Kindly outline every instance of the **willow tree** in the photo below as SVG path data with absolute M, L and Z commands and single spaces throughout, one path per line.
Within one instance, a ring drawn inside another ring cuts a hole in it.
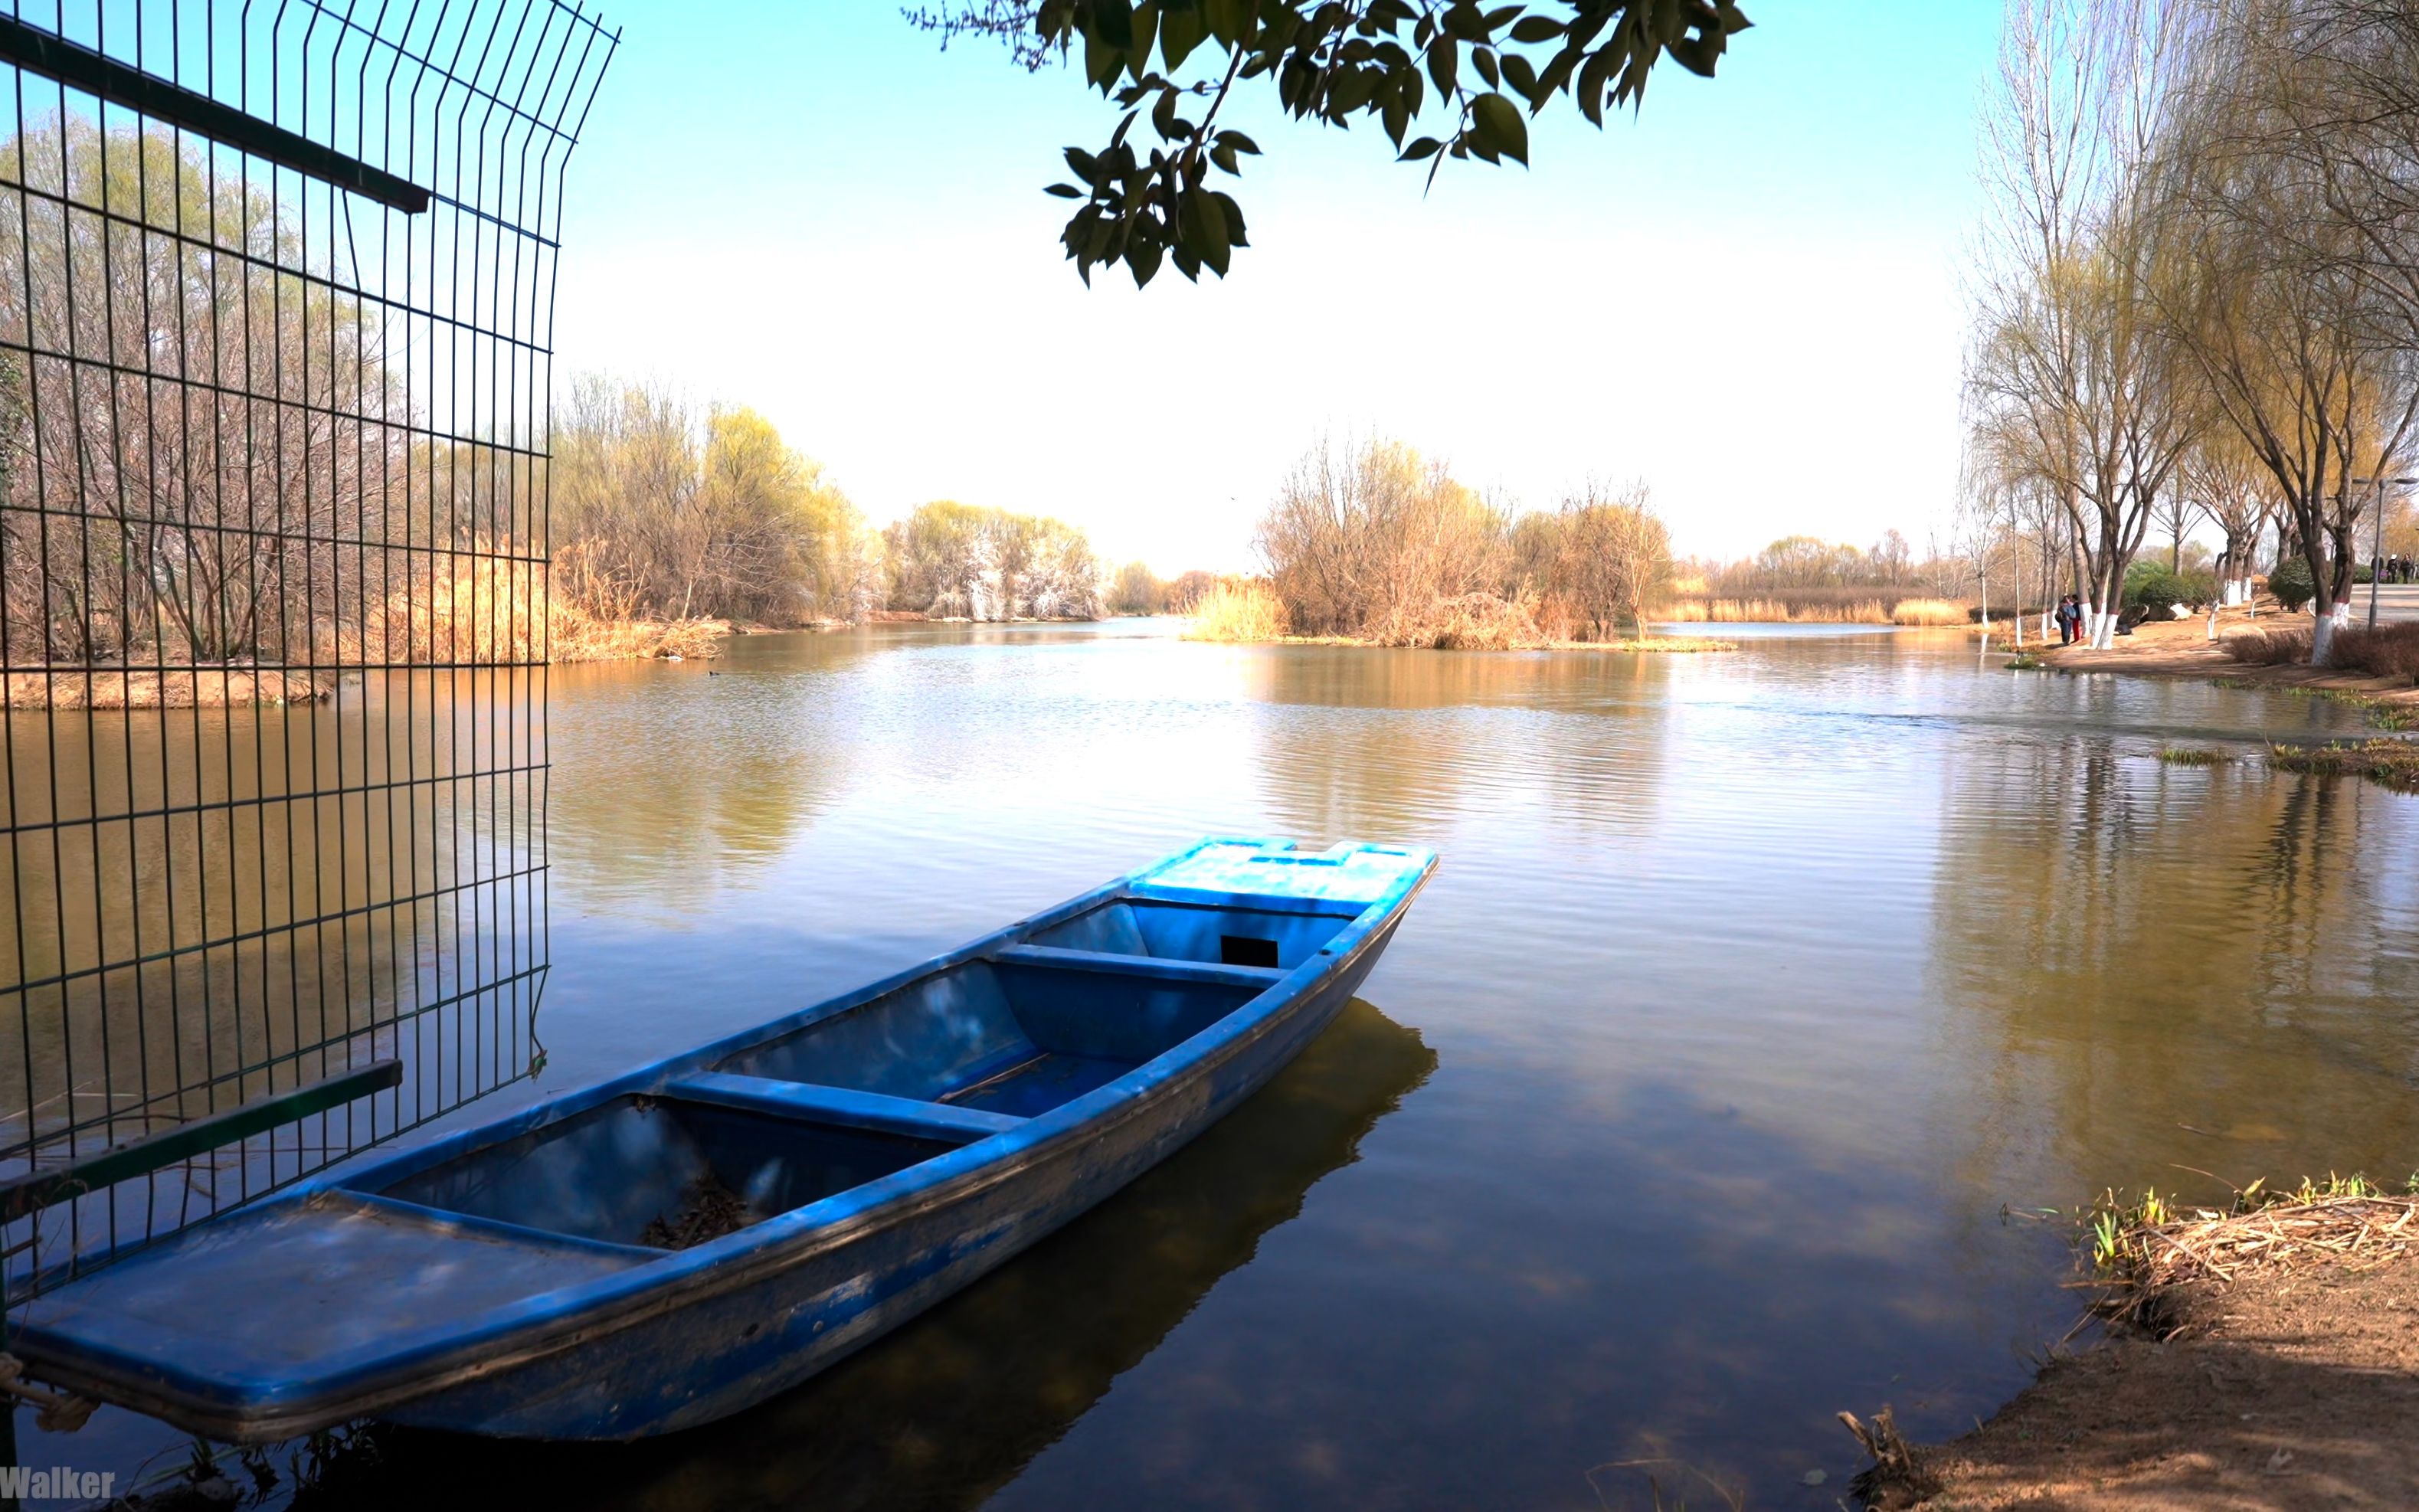
M 2223 582 L 2221 600 L 2228 606 L 2250 602 L 2255 549 L 2275 516 L 2275 483 L 2258 457 L 2231 426 L 2213 426 L 2196 440 L 2182 465 L 2182 489 L 2222 532 L 2224 543 L 2219 563 Z
M 979 621 L 1099 618 L 1103 607 L 1103 567 L 1084 532 L 1058 519 L 937 500 L 918 507 L 884 530 L 886 601 L 892 609 Z
M 2214 407 L 2268 474 L 2315 586 L 2312 661 L 2327 658 L 2335 606 L 2348 595 L 2372 479 L 2404 466 L 2419 431 L 2419 372 L 2413 369 L 2414 308 L 2395 276 L 2382 272 L 2365 210 L 2338 205 L 2312 159 L 2360 150 L 2358 140 L 2315 141 L 2304 124 L 2326 114 L 2314 100 L 2343 88 L 2342 69 L 2317 49 L 2303 8 L 2285 0 L 2211 0 L 2196 45 L 2179 131 L 2162 179 L 2169 234 L 2182 252 L 2181 275 L 2168 289 L 2171 324 L 2202 375 Z
M 565 584 L 619 598 L 628 611 L 669 620 L 702 615 L 782 622 L 857 617 L 879 596 L 875 539 L 856 509 L 813 460 L 790 448 L 767 419 L 746 408 L 696 409 L 666 389 L 589 376 L 576 383 L 558 421 L 552 464 L 553 533 Z
M 2092 643 L 2109 645 L 2125 573 L 2205 413 L 2195 373 L 2162 315 L 2161 285 L 2178 276 L 2178 258 L 2159 209 L 2156 162 L 2170 126 L 2175 75 L 2186 40 L 2185 0 L 2011 0 L 2006 17 L 1995 95 L 1985 117 L 1983 168 L 1988 205 L 1974 297 L 1976 332 L 1966 377 L 1968 408 L 2023 455 L 2025 471 L 2053 481 L 2068 513 L 2083 566 Z

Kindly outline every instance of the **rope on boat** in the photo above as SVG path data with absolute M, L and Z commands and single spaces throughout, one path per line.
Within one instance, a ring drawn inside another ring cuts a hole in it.
M 100 1404 L 98 1400 L 69 1392 L 54 1392 L 32 1385 L 23 1381 L 23 1363 L 13 1355 L 0 1352 L 0 1395 L 38 1407 L 37 1427 L 48 1432 L 71 1433 L 81 1428 Z

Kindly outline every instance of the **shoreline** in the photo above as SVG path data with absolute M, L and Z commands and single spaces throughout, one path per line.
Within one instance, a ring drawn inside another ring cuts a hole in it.
M 1341 636 L 1284 636 L 1265 638 L 1233 638 L 1187 635 L 1179 639 L 1204 644 L 1344 647 L 1377 650 L 1439 651 L 1471 651 L 1483 653 L 1553 652 L 1571 651 L 1649 654 L 1707 654 L 1738 651 L 1739 642 L 1716 638 L 1685 636 L 1662 636 L 1595 641 L 1544 640 L 1487 646 L 1442 646 L 1421 644 L 1396 644 L 1374 639 Z
M 2072 1354 L 2055 1350 L 2032 1384 L 1972 1431 L 1941 1445 L 1909 1446 L 1891 1436 L 1856 1489 L 1886 1512 L 1989 1512 L 2044 1505 L 2140 1512 L 2179 1507 L 2419 1506 L 2419 1459 L 2406 1451 L 2419 1433 L 2419 1196 L 2383 1194 L 2358 1182 L 2333 1182 L 2270 1205 L 2238 1204 L 2239 1211 L 2134 1212 L 2102 1237 L 2093 1313 L 2107 1324 L 2103 1338 Z
M 2241 686 L 2342 696 L 2366 704 L 2419 711 L 2419 689 L 2397 680 L 2302 664 L 2256 664 L 2234 660 L 2207 637 L 2207 618 L 2199 617 L 2144 625 L 2105 652 L 2079 645 L 2043 647 L 2031 642 L 2022 649 L 2048 669 L 2066 673 L 2107 673 L 2205 680 Z M 2313 622 L 2308 613 L 2262 612 L 2256 620 L 2239 609 L 2222 611 L 2219 622 L 2221 640 L 2231 630 L 2307 629 Z

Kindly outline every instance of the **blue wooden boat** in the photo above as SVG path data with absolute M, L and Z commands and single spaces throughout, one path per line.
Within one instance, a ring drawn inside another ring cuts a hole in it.
M 1008 1260 L 1163 1159 L 1261 1085 L 1330 1023 L 1376 962 L 1436 859 L 1431 852 L 1363 844 L 1306 853 L 1280 841 L 1211 840 L 901 975 L 432 1145 L 345 1169 L 306 1189 L 201 1226 L 69 1284 L 11 1313 L 11 1348 L 34 1377 L 227 1442 L 268 1443 L 362 1417 L 522 1439 L 624 1439 L 712 1422 L 791 1387 Z

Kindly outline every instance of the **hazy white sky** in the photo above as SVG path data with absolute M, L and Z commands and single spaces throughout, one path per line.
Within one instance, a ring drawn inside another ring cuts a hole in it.
M 1086 291 L 1058 249 L 1060 147 L 1104 141 L 1116 116 L 1066 72 L 1024 76 L 988 46 L 941 51 L 879 0 L 707 5 L 627 0 L 608 8 L 624 39 L 573 167 L 558 318 L 558 378 L 591 368 L 670 380 L 698 397 L 758 408 L 880 520 L 937 497 L 1055 514 L 1085 526 L 1106 555 L 1175 570 L 1248 567 L 1253 520 L 1291 461 L 1324 435 L 1389 434 L 1447 459 L 1463 480 L 1540 505 L 1587 475 L 1650 482 L 1683 551 L 1733 553 L 1796 531 L 1866 543 L 1893 524 L 1920 541 L 1955 482 L 1959 255 L 1974 210 L 1973 116 L 1993 47 L 1997 9 L 1984 0 L 1764 1 L 1714 83 L 1660 69 L 1641 115 L 1596 132 L 1564 109 L 1534 128 L 1532 170 L 1450 164 L 1431 193 L 1375 131 L 1328 132 L 1246 114 L 1236 118 L 1268 151 L 1235 187 L 1253 237 L 1227 279 L 1191 286 L 1169 269 L 1146 291 L 1105 270 Z

